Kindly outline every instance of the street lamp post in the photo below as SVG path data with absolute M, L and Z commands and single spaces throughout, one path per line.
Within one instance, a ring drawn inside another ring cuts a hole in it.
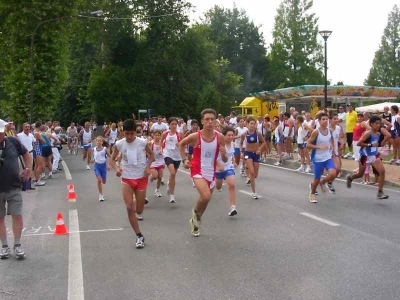
M 325 46 L 325 57 L 324 61 L 325 79 L 324 98 L 324 99 L 321 104 L 322 107 L 325 107 L 327 103 L 327 64 L 327 40 L 331 34 L 333 32 L 328 30 L 324 30 L 319 32 L 322 37 L 323 37 Z
M 169 76 L 170 86 L 170 95 L 171 111 L 171 115 L 172 117 L 172 113 L 174 112 L 174 104 L 172 94 L 172 85 L 174 78 L 173 76 Z
M 224 66 L 222 62 L 219 62 L 220 72 L 220 104 L 222 108 L 223 96 L 223 66 Z
M 86 17 L 82 15 L 78 15 L 76 16 L 64 16 L 46 20 L 39 23 L 34 29 L 31 35 L 30 56 L 30 124 L 32 124 L 33 118 L 33 112 L 34 92 L 34 47 L 35 35 L 38 29 L 44 24 L 56 21 L 67 19 L 84 17 Z M 91 12 L 90 11 L 90 15 L 101 16 L 103 15 L 103 11 L 99 10 Z

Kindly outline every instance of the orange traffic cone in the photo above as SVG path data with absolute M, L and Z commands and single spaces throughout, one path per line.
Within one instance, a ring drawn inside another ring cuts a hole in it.
M 68 231 L 66 227 L 64 222 L 62 213 L 59 212 L 57 215 L 56 227 L 54 233 L 54 235 L 64 235 L 68 234 Z
M 77 197 L 75 192 L 74 190 L 74 186 L 75 185 L 72 184 L 68 185 L 68 201 L 71 202 L 76 202 Z

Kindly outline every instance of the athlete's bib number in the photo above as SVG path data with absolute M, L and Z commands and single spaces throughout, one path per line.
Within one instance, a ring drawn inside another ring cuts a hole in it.
M 137 153 L 136 149 L 128 149 L 127 152 L 127 160 L 128 164 L 137 165 L 138 161 L 137 163 Z

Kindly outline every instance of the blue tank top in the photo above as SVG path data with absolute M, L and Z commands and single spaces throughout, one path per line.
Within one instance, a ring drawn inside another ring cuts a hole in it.
M 45 140 L 45 144 L 42 145 L 42 147 L 51 146 L 51 142 L 47 135 L 48 134 L 43 134 L 41 133 L 42 138 Z
M 249 144 L 255 143 L 259 142 L 257 131 L 256 131 L 252 134 L 251 134 L 248 132 L 246 132 L 246 143 Z
M 364 147 L 360 149 L 360 153 L 361 155 L 370 156 L 374 156 L 378 154 L 378 147 Z M 370 138 L 368 143 L 373 144 L 379 142 L 379 138 L 381 134 L 381 133 L 378 132 L 374 135 L 371 131 L 370 136 Z

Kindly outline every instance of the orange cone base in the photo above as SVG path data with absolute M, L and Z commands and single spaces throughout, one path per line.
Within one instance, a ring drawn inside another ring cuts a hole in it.
M 53 234 L 56 235 L 64 235 L 68 234 L 68 231 L 65 225 L 62 214 L 60 213 L 58 213 L 57 218 L 56 226 L 55 230 Z

